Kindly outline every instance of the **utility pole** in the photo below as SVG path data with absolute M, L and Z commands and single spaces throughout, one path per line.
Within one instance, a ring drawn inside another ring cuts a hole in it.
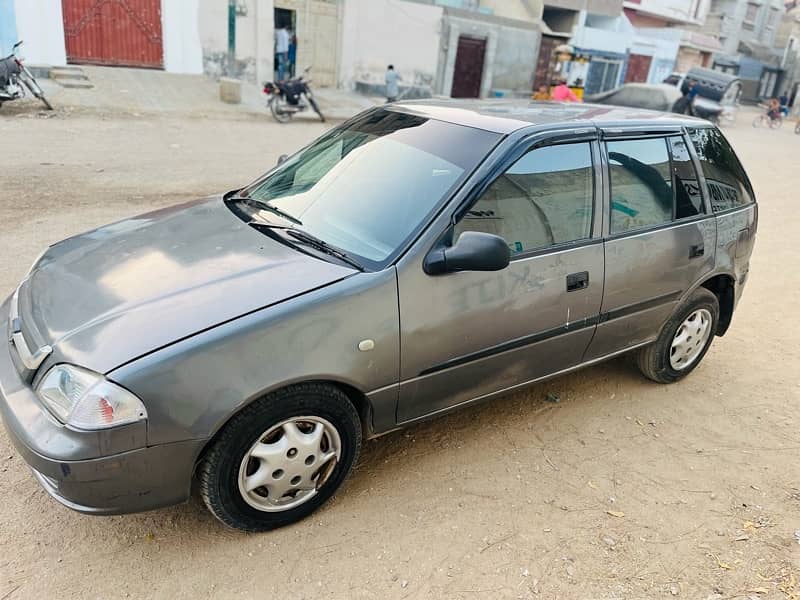
M 236 35 L 236 15 L 237 9 L 236 4 L 236 0 L 229 0 L 228 5 L 228 48 L 227 65 L 228 75 L 231 76 L 234 74 Z

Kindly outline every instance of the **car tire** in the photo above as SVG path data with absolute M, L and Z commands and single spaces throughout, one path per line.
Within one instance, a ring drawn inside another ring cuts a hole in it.
M 250 532 L 261 532 L 291 524 L 308 516 L 332 496 L 347 478 L 359 454 L 362 437 L 361 425 L 358 413 L 346 395 L 336 387 L 310 383 L 297 385 L 271 393 L 251 404 L 235 415 L 221 430 L 205 454 L 197 469 L 198 488 L 205 503 L 212 514 L 229 527 Z M 317 446 L 313 439 L 318 426 L 322 428 L 318 452 L 308 449 Z M 267 476 L 266 484 L 250 491 L 251 483 L 263 480 L 262 469 Z M 315 480 L 311 471 L 316 453 L 320 467 Z M 299 486 L 283 495 L 282 486 Z M 338 455 L 324 463 L 326 455 L 338 451 Z
M 709 290 L 701 287 L 694 291 L 688 299 L 681 303 L 663 327 L 656 341 L 636 351 L 634 358 L 639 370 L 648 378 L 659 383 L 673 383 L 685 377 L 696 368 L 703 358 L 711 344 L 715 335 L 719 318 L 719 305 L 717 297 Z

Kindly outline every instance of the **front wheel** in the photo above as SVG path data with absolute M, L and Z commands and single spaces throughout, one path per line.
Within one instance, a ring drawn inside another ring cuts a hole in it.
M 25 76 L 22 80 L 25 85 L 35 97 L 41 101 L 45 105 L 46 109 L 52 111 L 53 107 L 46 98 L 43 91 L 38 84 L 33 76 L 27 68 L 23 67 Z
M 719 317 L 719 304 L 716 296 L 710 290 L 700 287 L 679 306 L 664 326 L 655 342 L 638 350 L 635 356 L 638 368 L 647 378 L 660 383 L 670 383 L 680 380 L 697 367 L 713 341 Z
M 308 96 L 309 103 L 314 111 L 317 113 L 321 120 L 321 122 L 325 122 L 325 120 L 326 120 L 317 103 L 313 96 Z
M 232 418 L 223 428 L 199 465 L 197 475 L 201 495 L 208 509 L 223 523 L 233 528 L 253 532 L 266 531 L 293 523 L 309 515 L 330 498 L 344 482 L 356 460 L 360 449 L 362 434 L 358 413 L 347 397 L 335 387 L 319 384 L 302 384 L 272 393 L 253 403 Z

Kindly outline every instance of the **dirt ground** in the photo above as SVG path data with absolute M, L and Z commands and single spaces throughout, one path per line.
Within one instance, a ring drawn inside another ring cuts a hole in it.
M 620 598 L 800 598 L 800 420 L 797 413 L 800 396 L 800 252 L 797 241 L 800 138 L 787 126 L 780 131 L 754 130 L 745 115 L 728 133 L 752 178 L 760 203 L 760 227 L 748 285 L 729 334 L 717 340 L 701 366 L 686 381 L 667 387 L 648 382 L 622 359 L 537 385 L 504 398 L 368 442 L 352 478 L 335 500 L 301 524 L 263 535 L 245 535 L 226 529 L 209 516 L 200 501 L 140 515 L 101 518 L 77 515 L 53 501 L 38 486 L 2 431 L 0 435 L 0 600 L 31 598 Z M 311 122 L 279 126 L 267 119 L 215 120 L 57 113 L 46 119 L 32 107 L 0 111 L 3 174 L 0 178 L 0 295 L 7 296 L 46 244 L 97 225 L 182 200 L 239 186 L 325 129 Z M 560 403 L 547 402 L 547 393 L 558 394 Z

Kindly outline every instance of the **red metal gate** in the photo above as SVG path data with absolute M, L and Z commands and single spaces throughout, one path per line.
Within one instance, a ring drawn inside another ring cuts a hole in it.
M 67 59 L 71 63 L 161 68 L 163 64 L 163 50 L 160 0 L 62 0 Z
M 635 54 L 629 54 L 627 69 L 624 83 L 643 82 L 647 81 L 652 60 L 651 56 Z

